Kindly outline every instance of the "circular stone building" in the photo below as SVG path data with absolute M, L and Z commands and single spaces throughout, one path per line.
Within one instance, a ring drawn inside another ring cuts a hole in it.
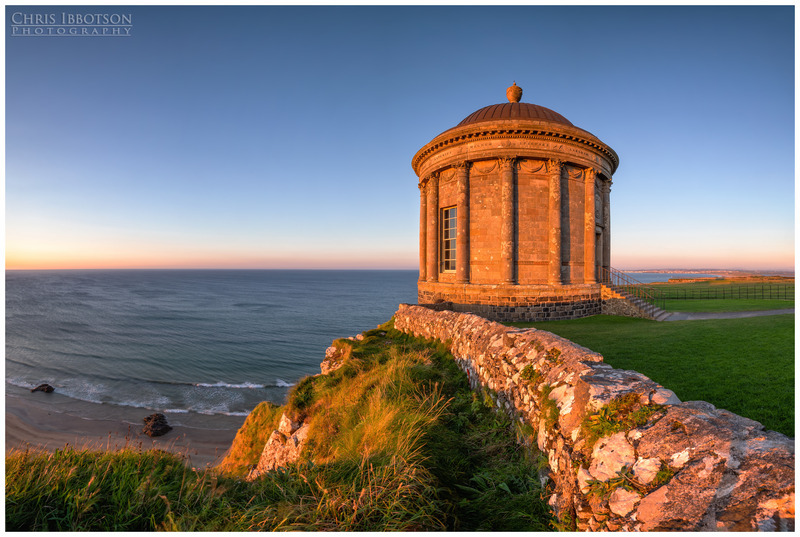
M 608 145 L 554 111 L 538 105 L 520 102 L 522 91 L 515 83 L 506 91 L 509 102 L 481 108 L 422 147 L 413 158 L 412 165 L 420 181 L 420 274 L 417 299 L 420 304 L 444 303 L 455 311 L 469 311 L 494 320 L 507 321 L 575 318 L 601 313 L 601 281 L 610 264 L 610 218 L 609 195 L 612 175 L 618 166 L 618 156 Z

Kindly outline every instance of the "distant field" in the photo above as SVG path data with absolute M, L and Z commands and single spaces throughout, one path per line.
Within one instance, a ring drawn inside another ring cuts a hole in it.
M 685 283 L 657 283 L 648 285 L 662 301 L 659 306 L 668 311 L 700 312 L 754 311 L 790 308 L 794 308 L 794 280 L 790 278 L 731 278 Z
M 649 284 L 664 298 L 669 299 L 757 299 L 780 300 L 794 300 L 794 279 L 766 280 L 748 279 L 723 279 L 686 283 Z
M 578 320 L 512 324 L 523 327 L 532 326 L 555 333 L 602 354 L 606 362 L 616 368 L 636 370 L 674 391 L 682 401 L 703 400 L 743 416 L 759 421 L 769 429 L 794 437 L 794 314 L 739 319 L 660 322 L 631 318 L 599 315 Z

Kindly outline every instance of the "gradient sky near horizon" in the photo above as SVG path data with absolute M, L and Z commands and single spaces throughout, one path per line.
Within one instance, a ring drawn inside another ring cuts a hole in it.
M 505 90 L 514 81 L 525 90 L 522 100 L 551 108 L 610 145 L 621 158 L 612 189 L 612 265 L 620 269 L 687 268 L 794 269 L 795 162 L 794 6 L 769 6 L 362 7 L 174 6 L 6 7 L 6 268 L 418 268 L 419 191 L 410 160 L 419 148 L 481 107 L 506 101 Z M 131 13 L 131 37 L 17 37 L 10 32 L 13 13 Z

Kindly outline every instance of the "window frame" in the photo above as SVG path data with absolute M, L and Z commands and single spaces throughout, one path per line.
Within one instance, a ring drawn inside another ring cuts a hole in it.
M 439 236 L 440 256 L 439 269 L 441 273 L 452 273 L 456 272 L 457 225 L 457 206 L 444 207 L 440 209 L 440 231 Z

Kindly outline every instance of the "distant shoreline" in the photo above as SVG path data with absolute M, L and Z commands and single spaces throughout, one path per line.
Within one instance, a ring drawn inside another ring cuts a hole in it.
M 710 274 L 722 276 L 754 276 L 758 275 L 765 276 L 783 276 L 794 277 L 794 271 L 790 270 L 753 270 L 731 269 L 618 269 L 623 272 L 632 274 L 643 273 L 662 274 L 666 273 L 685 274 Z

